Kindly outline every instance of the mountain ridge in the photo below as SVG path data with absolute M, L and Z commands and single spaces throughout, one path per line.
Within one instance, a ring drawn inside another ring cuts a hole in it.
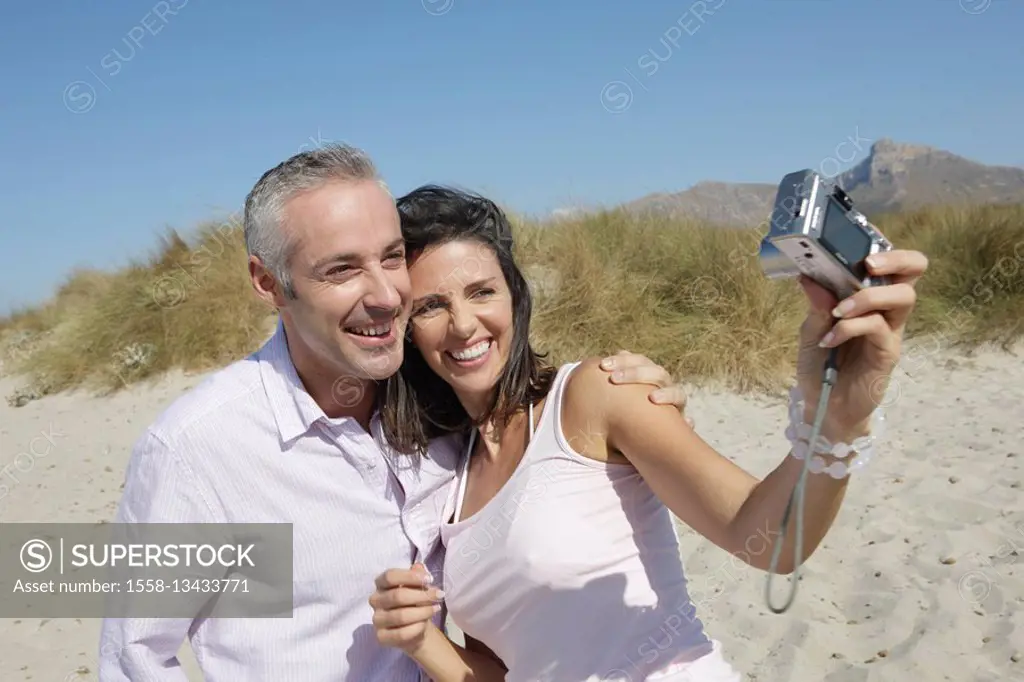
M 984 164 L 937 147 L 896 141 L 890 138 L 881 138 L 872 144 L 868 155 L 863 161 L 832 179 L 850 195 L 858 209 L 868 216 L 934 205 L 954 205 L 988 203 L 1024 203 L 1024 168 Z M 620 205 L 622 209 L 633 213 L 652 214 L 682 219 L 695 219 L 718 224 L 745 226 L 763 221 L 770 212 L 778 184 L 771 183 L 729 182 L 710 179 L 701 181 L 681 191 L 652 193 Z

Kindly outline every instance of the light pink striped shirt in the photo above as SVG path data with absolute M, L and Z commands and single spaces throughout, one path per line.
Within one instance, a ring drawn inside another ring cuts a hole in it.
M 293 523 L 294 616 L 290 619 L 106 619 L 103 624 L 100 646 L 100 681 L 183 682 L 187 679 L 175 655 L 187 637 L 208 682 L 417 682 L 421 677 L 417 664 L 397 649 L 381 647 L 375 639 L 368 600 L 379 572 L 423 560 L 440 582 L 444 550 L 439 541 L 441 516 L 451 494 L 460 452 L 451 439 L 434 441 L 428 458 L 413 460 L 388 451 L 375 418 L 372 438 L 353 418 L 329 419 L 303 388 L 289 356 L 282 326 L 259 351 L 217 372 L 172 404 L 141 436 L 131 456 L 117 522 Z

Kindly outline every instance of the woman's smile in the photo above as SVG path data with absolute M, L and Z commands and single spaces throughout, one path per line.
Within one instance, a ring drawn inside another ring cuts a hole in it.
M 459 349 L 454 349 L 445 351 L 448 361 L 458 367 L 465 369 L 475 369 L 480 367 L 485 364 L 492 355 L 491 351 L 494 344 L 493 339 L 487 338 L 466 345 Z

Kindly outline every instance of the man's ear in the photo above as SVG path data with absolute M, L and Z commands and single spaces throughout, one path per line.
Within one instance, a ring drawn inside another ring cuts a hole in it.
M 248 267 L 251 283 L 258 297 L 270 306 L 276 309 L 280 309 L 286 305 L 286 298 L 280 284 L 257 256 L 253 255 L 249 259 Z

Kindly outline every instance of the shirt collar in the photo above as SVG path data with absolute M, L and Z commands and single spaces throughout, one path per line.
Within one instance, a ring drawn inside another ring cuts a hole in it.
M 347 417 L 336 419 L 329 418 L 304 387 L 291 358 L 283 323 L 279 318 L 273 335 L 256 354 L 263 384 L 283 443 L 287 443 L 307 433 L 318 422 L 336 428 L 348 422 L 356 423 L 355 418 Z M 370 423 L 370 434 L 387 459 L 394 461 L 411 459 L 393 451 L 387 443 L 379 413 L 374 411 Z M 425 458 L 429 459 L 437 453 L 428 453 Z M 431 443 L 431 450 L 435 450 L 435 444 Z
M 258 352 L 258 362 L 263 383 L 282 441 L 288 442 L 308 432 L 316 421 L 327 421 L 327 415 L 307 391 L 298 375 L 290 355 L 283 322 L 279 319 L 274 334 Z

